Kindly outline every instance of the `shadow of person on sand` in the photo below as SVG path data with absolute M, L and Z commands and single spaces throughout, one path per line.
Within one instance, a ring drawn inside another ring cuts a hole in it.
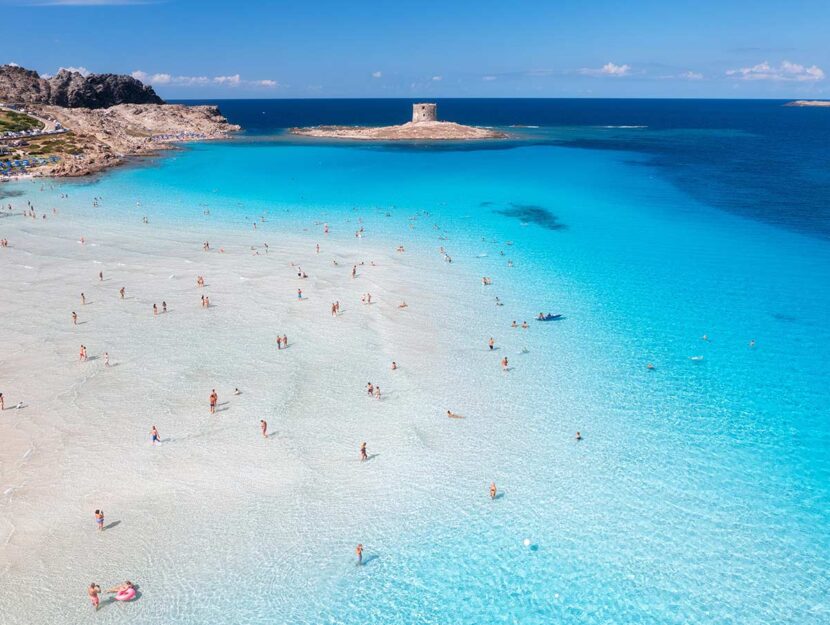
M 499 500 L 505 497 L 505 493 L 503 492 L 498 492 L 493 499 L 495 500 Z
M 372 460 L 380 455 L 379 453 L 368 454 L 367 459 L 363 462 L 367 462 Z

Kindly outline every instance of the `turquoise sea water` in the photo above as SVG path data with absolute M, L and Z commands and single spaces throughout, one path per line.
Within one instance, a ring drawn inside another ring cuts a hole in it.
M 227 565 L 237 591 L 232 605 L 224 594 L 182 604 L 171 622 L 253 623 L 826 623 L 830 618 L 830 386 L 826 369 L 830 363 L 830 247 L 825 237 L 722 210 L 685 190 L 644 152 L 567 147 L 555 143 L 570 130 L 542 129 L 507 149 L 457 149 L 368 145 L 322 145 L 279 137 L 190 146 L 173 156 L 62 187 L 85 212 L 93 196 L 104 196 L 107 209 L 94 211 L 99 219 L 171 223 L 190 228 L 247 227 L 262 214 L 269 220 L 258 228 L 262 240 L 278 246 L 279 237 L 325 220 L 346 237 L 362 222 L 369 238 L 430 252 L 443 245 L 454 258 L 450 281 L 491 275 L 497 288 L 446 313 L 448 324 L 466 318 L 486 336 L 542 311 L 561 312 L 566 319 L 534 328 L 526 341 L 530 352 L 509 385 L 494 393 L 467 362 L 469 346 L 458 346 L 457 366 L 447 373 L 454 398 L 487 397 L 494 417 L 465 441 L 463 474 L 444 473 L 439 442 L 424 462 L 425 480 L 400 493 L 402 514 L 361 503 L 353 521 L 373 534 L 373 561 L 357 571 L 347 555 L 315 560 L 313 548 L 297 554 L 291 581 L 283 583 L 263 553 Z M 505 498 L 490 503 L 479 491 L 495 471 Z M 491 303 L 497 293 L 507 302 L 500 310 Z M 586 438 L 574 443 L 576 429 Z

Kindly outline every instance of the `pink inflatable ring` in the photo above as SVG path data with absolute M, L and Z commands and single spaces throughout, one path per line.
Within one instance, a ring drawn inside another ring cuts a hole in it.
M 114 597 L 116 601 L 129 601 L 135 598 L 136 592 L 133 587 L 129 587 L 116 593 Z

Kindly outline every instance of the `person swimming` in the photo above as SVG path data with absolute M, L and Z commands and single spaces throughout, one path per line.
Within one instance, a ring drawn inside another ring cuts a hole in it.
M 108 593 L 119 593 L 127 590 L 134 587 L 134 584 L 128 580 L 106 591 Z

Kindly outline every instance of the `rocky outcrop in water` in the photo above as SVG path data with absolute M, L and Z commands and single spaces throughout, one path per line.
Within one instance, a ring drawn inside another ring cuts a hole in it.
M 53 105 L 69 108 L 82 108 L 99 109 L 121 104 L 163 104 L 163 100 L 156 94 L 152 87 L 145 85 L 131 76 L 111 74 L 92 74 L 85 76 L 77 72 L 62 69 L 54 76 L 43 78 L 37 72 L 13 65 L 1 65 L 0 70 L 0 103 L 30 105 L 34 104 Z
M 376 141 L 419 141 L 500 139 L 508 137 L 505 133 L 487 128 L 468 126 L 451 122 L 429 121 L 409 122 L 401 125 L 381 127 L 329 126 L 321 126 L 302 128 L 291 128 L 290 133 L 308 137 Z

